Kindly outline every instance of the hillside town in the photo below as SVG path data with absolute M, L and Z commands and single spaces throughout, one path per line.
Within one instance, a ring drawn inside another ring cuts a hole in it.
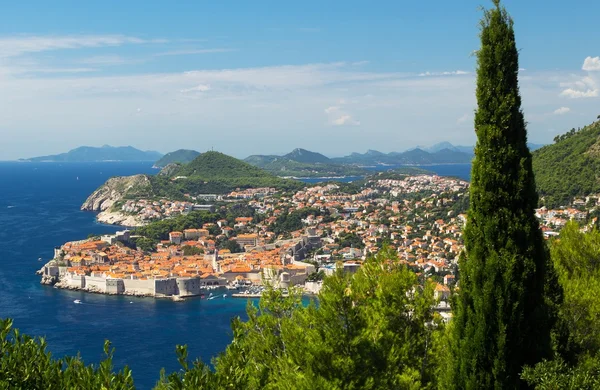
M 136 243 L 140 236 L 128 230 L 80 241 L 69 242 L 56 249 L 54 259 L 41 269 L 42 283 L 55 285 L 60 288 L 79 289 L 91 292 L 159 297 L 181 297 L 202 295 L 205 290 L 221 287 L 241 291 L 250 286 L 262 286 L 266 284 L 285 289 L 299 285 L 308 293 L 318 293 L 322 278 L 340 268 L 347 272 L 354 272 L 368 256 L 375 254 L 385 245 L 397 254 L 398 261 L 436 283 L 435 296 L 443 300 L 448 298 L 455 281 L 459 255 L 463 247 L 462 229 L 466 221 L 468 182 L 459 179 L 430 175 L 416 175 L 385 179 L 370 179 L 358 191 L 345 191 L 341 185 L 332 183 L 308 186 L 294 193 L 279 193 L 271 188 L 238 190 L 222 196 L 196 195 L 193 200 L 218 201 L 228 200 L 234 204 L 244 204 L 253 210 L 254 216 L 239 216 L 229 220 L 223 218 L 180 231 L 171 231 L 150 250 L 143 251 Z M 214 212 L 217 206 L 183 201 L 138 199 L 125 201 L 121 209 L 144 220 L 164 220 L 197 211 Z M 546 237 L 552 237 L 570 219 L 585 221 L 589 213 L 580 206 L 597 204 L 599 198 L 588 198 L 577 208 L 572 207 L 555 210 L 541 208 L 535 211 Z

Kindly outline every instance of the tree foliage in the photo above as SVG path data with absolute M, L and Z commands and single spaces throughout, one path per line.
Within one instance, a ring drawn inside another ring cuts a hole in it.
M 526 367 L 523 374 L 523 379 L 530 385 L 539 390 L 595 390 L 600 388 L 600 356 L 593 358 L 589 358 L 575 366 L 571 366 L 559 358 L 553 360 L 540 362 L 534 367 Z
M 560 298 L 547 299 L 546 294 L 559 294 L 558 287 L 549 271 L 549 256 L 534 211 L 538 201 L 532 169 L 531 155 L 526 144 L 526 131 L 518 85 L 518 53 L 516 47 L 512 20 L 504 8 L 495 0 L 495 7 L 485 11 L 481 24 L 481 47 L 477 54 L 478 63 L 476 92 L 478 107 L 475 117 L 475 126 L 478 139 L 472 169 L 468 220 L 464 233 L 465 251 L 460 260 L 461 283 L 456 304 L 448 375 L 445 379 L 447 388 L 518 388 L 523 385 L 520 374 L 524 365 L 537 363 L 551 354 L 551 330 L 553 325 L 552 302 Z
M 395 260 L 392 253 L 384 249 L 375 258 L 371 259 L 352 277 L 340 270 L 333 276 L 325 279 L 318 305 L 314 302 L 305 307 L 296 292 L 285 298 L 278 290 L 271 290 L 264 294 L 258 306 L 248 305 L 248 322 L 235 319 L 232 325 L 234 338 L 226 351 L 213 361 L 215 370 L 213 374 L 197 361 L 189 372 L 162 377 L 159 389 L 353 389 L 410 389 L 431 388 L 434 384 L 433 371 L 434 353 L 432 342 L 437 333 L 432 308 L 434 304 L 432 284 L 420 285 L 416 275 Z M 189 384 L 184 378 L 193 378 L 194 384 Z
M 350 247 L 360 249 L 362 249 L 366 246 L 363 242 L 362 238 L 355 233 L 345 233 L 345 232 L 340 234 L 336 241 L 340 246 L 342 248 Z
M 315 217 L 323 215 L 325 217 L 329 218 L 329 211 L 322 211 L 317 208 L 311 208 L 307 207 L 292 211 L 293 212 L 285 212 L 280 215 L 272 225 L 272 231 L 277 234 L 280 234 L 300 230 L 304 227 L 302 220 L 306 218 L 310 215 L 314 215 Z
M 573 129 L 555 140 L 555 144 L 546 146 L 534 152 L 533 166 L 539 191 L 544 203 L 547 207 L 555 207 L 568 205 L 575 196 L 584 196 L 600 192 L 600 182 L 597 175 L 600 170 L 600 121 L 578 130 Z
M 572 221 L 567 224 L 561 232 L 559 239 L 554 241 L 551 249 L 553 262 L 558 275 L 560 283 L 564 291 L 564 303 L 561 307 L 561 318 L 566 321 L 566 327 L 569 331 L 570 357 L 591 354 L 600 351 L 600 292 L 600 231 L 594 229 L 587 233 L 581 232 L 577 223 Z
M 59 359 L 53 358 L 47 350 L 47 344 L 43 338 L 34 338 L 21 334 L 18 330 L 13 328 L 11 320 L 0 320 L 0 389 L 43 389 L 52 390 L 75 389 L 134 389 L 133 381 L 130 370 L 126 367 L 121 371 L 114 373 L 112 359 L 114 352 L 108 341 L 104 344 L 105 359 L 97 365 L 85 365 L 79 356 Z
M 200 228 L 206 223 L 213 223 L 222 217 L 218 214 L 202 211 L 195 211 L 187 214 L 180 215 L 176 217 L 153 222 L 145 226 L 137 227 L 134 234 L 139 235 L 155 240 L 165 240 L 169 238 L 169 233 L 175 231 L 181 231 L 192 228 Z
M 219 243 L 218 248 L 221 249 L 226 249 L 230 251 L 232 253 L 239 253 L 243 251 L 242 247 L 238 244 L 238 242 L 232 239 L 228 239 L 230 240 L 223 240 L 223 241 Z

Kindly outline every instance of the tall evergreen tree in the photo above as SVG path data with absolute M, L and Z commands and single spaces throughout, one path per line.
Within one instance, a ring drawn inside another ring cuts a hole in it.
M 512 19 L 498 0 L 493 0 L 494 7 L 485 11 L 481 24 L 481 47 L 477 54 L 477 85 L 476 94 L 478 106 L 475 117 L 475 128 L 478 139 L 472 167 L 469 210 L 467 224 L 464 232 L 465 250 L 459 262 L 461 279 L 452 327 L 452 360 L 446 386 L 463 389 L 510 389 L 525 387 L 519 376 L 524 366 L 534 364 L 551 353 L 552 310 L 545 293 L 545 281 L 551 274 L 548 252 L 534 212 L 538 202 L 532 167 L 532 158 L 526 143 L 526 130 L 518 85 L 518 57 Z

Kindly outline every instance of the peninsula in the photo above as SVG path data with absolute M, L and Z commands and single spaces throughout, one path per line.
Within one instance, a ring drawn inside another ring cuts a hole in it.
M 148 199 L 126 200 L 122 207 L 137 218 L 143 219 L 153 215 L 154 220 L 146 225 L 114 234 L 66 243 L 55 250 L 54 258 L 41 269 L 42 283 L 58 287 L 99 293 L 179 298 L 200 295 L 207 289 L 226 286 L 231 289 L 268 284 L 283 288 L 299 286 L 310 292 L 318 292 L 323 278 L 340 268 L 347 272 L 355 272 L 367 256 L 377 252 L 386 241 L 400 256 L 401 260 L 418 272 L 425 270 L 439 275 L 439 294 L 450 293 L 445 283 L 452 283 L 452 270 L 462 246 L 461 234 L 468 183 L 462 180 L 422 174 L 412 175 L 387 173 L 375 176 L 362 185 L 342 184 L 327 184 L 303 187 L 295 191 L 280 190 L 270 187 L 239 189 L 220 195 L 220 206 L 204 210 L 194 210 L 193 204 L 167 200 L 162 203 Z M 159 209 L 178 204 L 178 213 L 168 216 Z
M 236 190 L 261 187 L 272 188 L 280 190 L 292 190 L 301 188 L 303 184 L 298 181 L 280 178 L 268 172 L 227 155 L 217 152 L 211 151 L 200 154 L 188 164 L 168 164 L 156 175 L 139 175 L 111 178 L 88 197 L 81 207 L 81 210 L 99 212 L 97 217 L 99 222 L 133 227 L 143 225 L 155 220 L 176 215 L 196 209 L 203 209 L 205 202 L 215 200 L 221 195 Z M 130 203 L 125 202 L 141 199 L 148 201 L 151 204 L 139 204 L 138 207 L 148 207 L 145 217 L 140 218 L 135 212 L 129 210 Z

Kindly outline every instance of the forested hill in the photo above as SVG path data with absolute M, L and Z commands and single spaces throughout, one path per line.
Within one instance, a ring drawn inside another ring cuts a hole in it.
M 283 156 L 271 155 L 254 155 L 247 157 L 244 161 L 250 164 L 265 170 L 277 176 L 290 177 L 323 177 L 346 176 L 363 176 L 368 173 L 358 167 L 334 163 L 327 157 L 319 153 L 313 152 L 303 149 L 298 148 Z
M 211 152 L 201 154 L 187 165 L 171 164 L 168 173 L 156 175 L 138 175 L 130 177 L 122 177 L 112 178 L 96 190 L 83 205 L 81 209 L 92 210 L 105 210 L 100 206 L 108 200 L 111 205 L 126 199 L 145 199 L 166 198 L 174 200 L 185 200 L 189 198 L 185 194 L 224 194 L 239 188 L 273 187 L 282 190 L 296 190 L 302 188 L 304 184 L 299 181 L 280 178 L 244 162 L 218 152 Z
M 173 170 L 169 175 L 159 175 L 152 177 L 153 186 L 160 189 L 159 193 L 174 198 L 184 193 L 224 193 L 239 188 L 273 187 L 280 189 L 297 189 L 302 187 L 302 183 L 297 181 L 279 178 L 266 171 L 230 156 L 214 151 L 210 151 L 201 154 L 192 161 Z
M 326 164 L 331 163 L 331 160 L 327 157 L 319 153 L 313 152 L 301 148 L 297 148 L 282 157 L 295 161 L 303 163 L 319 163 Z
M 548 207 L 555 207 L 569 204 L 574 197 L 587 195 L 600 192 L 600 120 L 578 130 L 574 129 L 565 134 L 556 137 L 553 144 L 545 146 L 533 152 L 533 166 L 536 177 L 537 189 L 544 204 Z
M 169 164 L 176 163 L 184 164 L 193 161 L 200 153 L 194 150 L 179 149 L 173 152 L 168 153 L 161 158 L 155 162 L 154 167 L 159 168 L 163 168 Z
M 201 154 L 192 161 L 187 164 L 181 166 L 181 168 L 174 173 L 173 176 L 179 176 L 198 177 L 206 180 L 217 179 L 252 178 L 265 178 L 274 176 L 263 170 L 245 162 L 219 152 L 210 151 Z

